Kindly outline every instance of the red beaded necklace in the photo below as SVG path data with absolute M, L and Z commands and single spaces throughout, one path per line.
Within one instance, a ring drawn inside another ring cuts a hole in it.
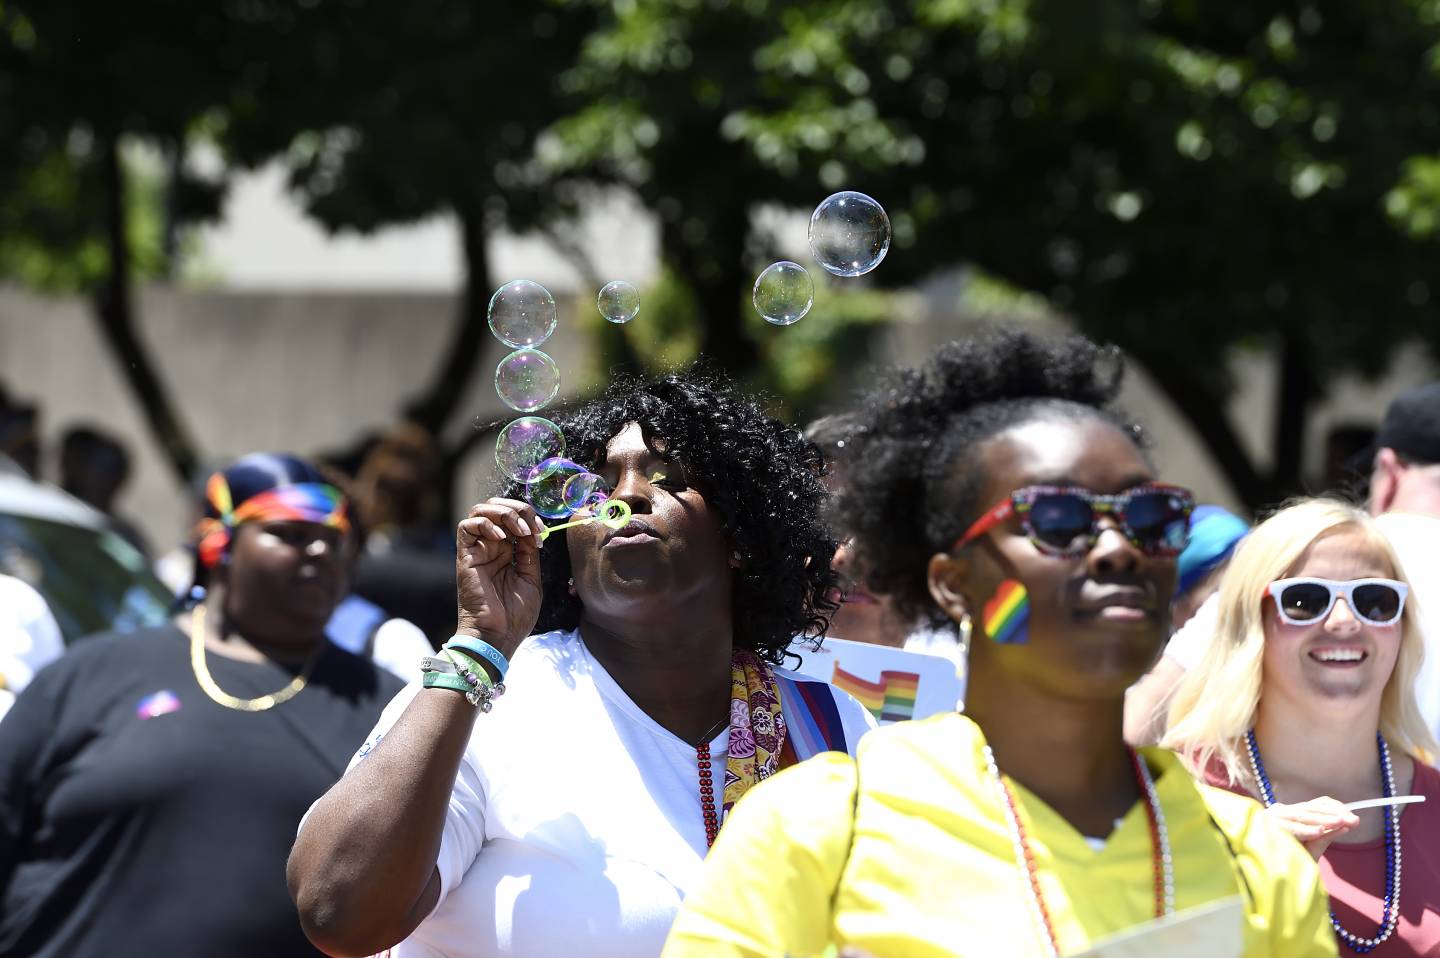
M 1160 918 L 1174 912 L 1174 891 L 1171 854 L 1166 826 L 1152 777 L 1144 761 L 1134 749 L 1129 749 L 1133 769 L 1146 801 L 1146 809 L 1152 843 L 1155 902 L 1155 918 Z M 1031 892 L 1031 903 L 1038 923 L 1044 932 L 1047 955 L 1059 956 L 1058 937 L 1041 889 L 1037 864 L 1018 811 L 1018 804 L 1009 785 L 999 771 L 990 748 L 986 746 L 984 752 L 989 770 L 999 786 L 1005 803 L 1007 816 L 1018 858 L 1022 859 Z
M 712 847 L 718 834 L 720 823 L 714 793 L 709 746 L 711 740 L 730 720 L 726 717 L 718 722 L 703 734 L 695 747 L 698 761 L 700 799 L 707 840 L 707 848 Z
M 700 799 L 708 849 L 713 846 L 719 831 L 719 820 L 714 796 L 711 771 L 711 759 L 708 740 L 696 746 L 699 769 L 699 781 Z

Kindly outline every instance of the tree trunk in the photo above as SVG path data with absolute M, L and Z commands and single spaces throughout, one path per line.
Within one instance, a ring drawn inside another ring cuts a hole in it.
M 1275 451 L 1275 463 L 1272 482 L 1279 497 L 1304 493 L 1303 457 L 1311 404 L 1316 392 L 1316 385 L 1303 335 L 1291 328 L 1286 328 L 1278 348 L 1280 367 L 1275 410 L 1273 447 Z
M 131 306 L 131 279 L 127 229 L 125 184 L 117 133 L 102 137 L 101 158 L 108 260 L 108 272 L 96 295 L 96 314 L 102 334 L 141 405 L 151 431 L 176 475 L 183 483 L 192 481 L 198 465 L 194 445 L 177 416 L 166 389 L 154 370 L 149 354 L 136 335 Z
M 741 310 L 742 295 L 749 285 L 744 257 L 749 231 L 749 210 L 742 202 L 707 212 L 704 231 L 686 231 L 683 220 L 666 222 L 662 227 L 662 247 L 675 272 L 694 292 L 702 327 L 701 354 L 739 379 L 747 378 L 759 364 L 758 350 L 745 331 Z
M 406 405 L 405 415 L 438 437 L 464 398 L 489 340 L 487 309 L 491 286 L 483 214 L 478 205 L 476 209 L 458 211 L 465 262 L 465 288 L 462 296 L 460 312 L 436 373 L 425 393 Z
M 162 248 L 161 277 L 168 283 L 173 283 L 176 279 L 178 263 L 179 233 L 181 211 L 180 207 L 182 186 L 181 181 L 183 173 L 183 137 L 166 142 L 163 148 L 166 161 L 166 180 L 163 193 Z
M 1229 481 L 1236 494 L 1252 511 L 1274 503 L 1277 495 L 1277 488 L 1271 477 L 1262 474 L 1250 457 L 1228 419 L 1224 398 L 1210 389 L 1206 380 L 1196 377 L 1195 373 L 1171 362 L 1161 366 L 1149 367 L 1153 380 L 1166 394 L 1197 433 Z

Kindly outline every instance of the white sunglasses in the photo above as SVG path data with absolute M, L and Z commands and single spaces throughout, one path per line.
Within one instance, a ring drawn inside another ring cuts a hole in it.
M 1298 577 L 1278 580 L 1269 584 L 1265 592 L 1273 597 L 1281 617 L 1290 624 L 1309 625 L 1327 619 L 1339 597 L 1343 595 L 1356 619 L 1372 626 L 1394 625 L 1401 618 L 1408 593 L 1408 585 L 1391 579 L 1370 578 L 1341 581 L 1308 577 Z

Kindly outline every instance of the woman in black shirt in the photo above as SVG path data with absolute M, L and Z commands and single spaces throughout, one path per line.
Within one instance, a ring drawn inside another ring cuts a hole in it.
M 303 934 L 284 885 L 284 862 L 302 814 L 338 777 L 401 683 L 325 640 L 324 626 L 345 591 L 349 526 L 344 498 L 312 466 L 292 457 L 258 454 L 245 457 L 209 481 L 207 527 L 200 553 L 209 595 L 171 627 L 85 639 L 36 677 L 0 726 L 0 953 L 7 956 L 316 955 Z

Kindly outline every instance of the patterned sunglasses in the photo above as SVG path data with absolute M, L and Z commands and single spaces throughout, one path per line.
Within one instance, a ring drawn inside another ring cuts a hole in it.
M 959 549 L 1014 516 L 1019 516 L 1023 530 L 1036 549 L 1050 556 L 1077 557 L 1094 547 L 1102 531 L 1102 516 L 1111 515 L 1130 543 L 1148 556 L 1175 557 L 1185 548 L 1189 537 L 1189 517 L 1195 505 L 1193 494 L 1181 487 L 1159 483 L 1145 483 L 1115 495 L 1100 495 L 1082 487 L 1037 485 L 1020 488 L 984 513 L 953 546 Z

